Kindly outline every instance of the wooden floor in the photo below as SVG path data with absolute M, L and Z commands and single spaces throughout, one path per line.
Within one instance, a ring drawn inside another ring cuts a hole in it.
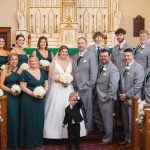
M 121 130 L 120 132 L 120 128 L 119 130 L 115 130 L 114 133 L 113 140 L 111 144 L 106 146 L 100 146 L 99 143 L 101 141 L 103 134 L 104 133 L 94 132 L 83 138 L 81 138 L 81 140 L 80 144 L 81 150 L 131 150 L 129 149 L 120 147 L 117 143 L 123 140 L 123 135 Z M 35 149 L 36 150 L 66 150 L 66 140 L 45 140 L 45 144 L 42 146 Z

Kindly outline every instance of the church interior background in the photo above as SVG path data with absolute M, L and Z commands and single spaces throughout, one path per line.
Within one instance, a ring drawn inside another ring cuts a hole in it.
M 57 47 L 65 43 L 69 47 L 76 47 L 76 41 L 78 37 L 82 36 L 87 38 L 89 44 L 93 43 L 92 35 L 95 31 L 99 31 L 103 32 L 106 37 L 107 34 L 107 40 L 105 36 L 103 44 L 107 44 L 107 46 L 112 47 L 115 43 L 114 37 L 114 33 L 115 29 L 119 27 L 121 17 L 121 13 L 119 9 L 119 0 L 27 0 L 19 0 L 17 13 L 18 23 L 18 29 L 16 34 L 23 33 L 27 37 L 26 44 L 27 47 L 36 47 L 38 38 L 43 35 L 47 37 L 51 47 Z

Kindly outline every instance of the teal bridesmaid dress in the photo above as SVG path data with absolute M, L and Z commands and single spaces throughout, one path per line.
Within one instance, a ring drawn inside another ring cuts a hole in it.
M 10 93 L 6 92 L 7 98 L 7 124 L 8 140 L 8 148 L 12 150 L 17 150 L 19 146 L 19 141 L 20 137 L 19 139 L 20 133 L 20 106 L 21 94 L 20 94 L 16 96 L 15 96 Z M 5 82 L 4 83 L 7 87 L 11 88 L 11 86 L 15 84 L 19 84 L 20 80 L 20 76 L 17 72 L 16 70 L 15 72 L 13 72 L 5 78 Z
M 26 63 L 28 63 L 28 58 L 27 54 L 18 54 L 19 60 L 18 65 L 20 68 L 21 64 Z
M 45 102 L 43 97 L 43 99 L 38 99 L 29 95 L 24 92 L 22 92 L 21 109 L 21 129 L 20 146 L 24 148 L 32 148 L 40 146 L 44 145 L 43 144 L 43 135 L 44 117 L 44 106 Z M 44 71 L 39 71 L 41 72 L 41 76 L 39 80 L 38 80 L 31 74 L 27 71 L 26 70 L 22 73 L 21 77 L 21 81 L 23 81 L 27 83 L 27 87 L 31 90 L 33 91 L 34 88 L 38 86 L 44 86 L 45 80 L 47 79 L 46 74 Z
M 0 68 L 4 63 L 5 65 L 8 61 L 8 56 L 0 56 Z

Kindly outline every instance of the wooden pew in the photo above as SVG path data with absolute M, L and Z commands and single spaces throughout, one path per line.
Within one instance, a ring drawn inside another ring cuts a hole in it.
M 1 112 L 0 117 L 1 115 L 3 120 L 4 121 L 0 122 L 0 150 L 6 150 L 7 148 L 7 96 L 4 96 L 0 97 L 0 106 L 1 104 L 0 110 L 0 114 Z
M 144 150 L 150 150 L 150 103 L 148 103 L 144 106 L 145 112 L 145 118 L 144 133 Z
M 132 150 L 140 150 L 141 149 L 140 138 L 140 132 L 138 128 L 137 129 L 136 121 L 135 121 L 138 116 L 138 97 L 133 97 L 132 100 L 132 132 L 131 137 L 132 135 L 131 139 L 132 145 Z

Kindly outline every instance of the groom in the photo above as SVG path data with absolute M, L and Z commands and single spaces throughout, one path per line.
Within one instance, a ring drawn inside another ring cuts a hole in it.
M 79 37 L 77 41 L 77 45 L 79 49 L 79 51 L 73 58 L 73 67 L 74 85 L 75 89 L 78 91 L 79 95 L 83 101 L 86 112 L 87 128 L 88 131 L 92 131 L 93 129 L 93 119 L 92 114 L 93 116 L 92 103 L 92 91 L 95 86 L 96 81 L 97 77 L 98 69 L 98 64 L 96 59 L 95 58 L 94 53 L 91 53 L 87 48 L 87 42 L 86 38 L 82 37 Z

